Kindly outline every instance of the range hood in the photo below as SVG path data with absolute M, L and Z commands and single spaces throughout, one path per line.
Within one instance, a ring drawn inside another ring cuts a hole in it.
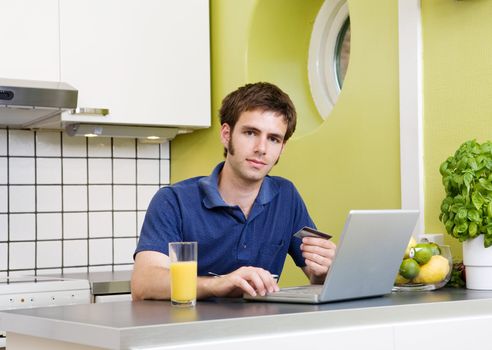
M 63 111 L 75 109 L 77 105 L 77 101 L 78 91 L 68 84 L 62 82 L 25 80 L 11 79 L 0 78 L 0 126 L 9 126 L 19 128 L 29 128 L 41 124 L 45 121 L 56 116 L 60 115 Z

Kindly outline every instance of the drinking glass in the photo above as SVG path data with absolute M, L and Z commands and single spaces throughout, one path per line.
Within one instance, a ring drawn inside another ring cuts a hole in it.
M 171 299 L 172 305 L 187 307 L 196 305 L 197 283 L 197 242 L 171 242 L 169 245 L 170 267 L 171 280 Z

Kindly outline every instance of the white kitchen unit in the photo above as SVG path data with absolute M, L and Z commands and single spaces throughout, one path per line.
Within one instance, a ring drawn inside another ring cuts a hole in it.
M 0 77 L 12 79 L 46 80 L 51 81 L 59 81 L 59 45 L 58 0 L 14 0 L 0 0 L 0 20 L 3 30 L 1 42 L 2 46 L 2 55 L 0 69 Z
M 209 2 L 202 0 L 144 0 L 140 1 L 120 0 L 60 0 L 60 38 L 61 80 L 69 83 L 78 89 L 78 114 L 65 113 L 62 117 L 63 122 L 94 123 L 157 126 L 175 126 L 186 129 L 210 127 L 210 69 Z M 94 109 L 109 109 L 108 115 L 98 114 Z

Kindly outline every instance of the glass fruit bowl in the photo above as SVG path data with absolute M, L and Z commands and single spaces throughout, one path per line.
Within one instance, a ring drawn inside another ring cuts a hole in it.
M 438 289 L 446 285 L 451 276 L 453 262 L 449 246 L 443 245 L 438 245 L 432 242 L 426 242 L 416 243 L 414 239 L 409 244 L 394 283 L 393 291 L 425 291 Z

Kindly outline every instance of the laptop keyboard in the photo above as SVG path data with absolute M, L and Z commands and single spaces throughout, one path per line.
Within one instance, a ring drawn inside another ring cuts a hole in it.
M 324 285 L 306 285 L 308 286 L 294 287 L 282 288 L 279 292 L 273 293 L 271 294 L 279 295 L 286 294 L 293 295 L 291 294 L 304 295 L 311 295 L 320 294 L 322 290 L 323 286 Z

